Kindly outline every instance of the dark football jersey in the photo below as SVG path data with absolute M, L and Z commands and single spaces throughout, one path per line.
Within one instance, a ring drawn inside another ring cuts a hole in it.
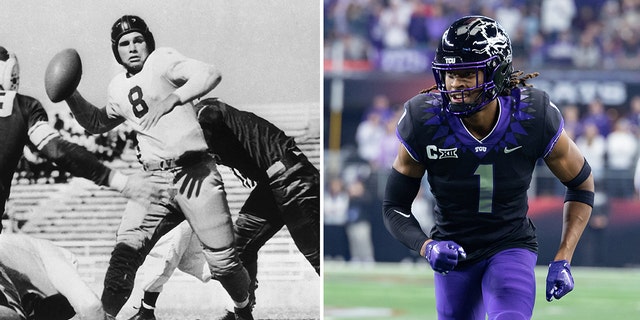
M 550 153 L 563 129 L 563 120 L 560 112 L 550 101 L 545 92 L 532 88 L 513 89 L 511 96 L 499 96 L 499 118 L 493 130 L 482 140 L 476 139 L 465 127 L 460 118 L 443 111 L 441 95 L 420 94 L 407 102 L 397 129 L 399 139 L 413 159 L 424 165 L 435 201 L 435 225 L 429 237 L 438 240 L 452 240 L 461 245 L 467 253 L 467 259 L 459 265 L 486 258 L 501 250 L 516 247 L 538 251 L 534 225 L 527 216 L 528 204 L 527 193 L 537 161 Z
M 210 99 L 211 102 L 203 101 L 207 107 L 198 113 L 199 121 L 203 129 L 209 148 L 219 159 L 220 163 L 235 169 L 247 177 L 257 182 L 267 180 L 266 172 L 269 167 L 284 157 L 286 153 L 296 150 L 296 144 L 294 138 L 286 135 L 284 131 L 268 121 L 250 112 L 241 111 L 218 100 Z
M 47 114 L 40 102 L 31 97 L 18 94 L 14 91 L 0 91 L 0 212 L 4 212 L 5 203 L 9 196 L 13 176 L 18 162 L 23 153 L 24 146 L 28 143 L 32 143 L 42 154 L 47 159 L 53 161 L 64 170 L 75 176 L 87 178 L 99 185 L 107 185 L 111 170 L 105 166 L 92 154 L 81 146 L 63 140 L 58 133 L 48 122 Z
M 50 139 L 53 135 L 58 136 L 55 131 L 47 129 L 48 125 L 47 113 L 42 106 L 36 99 L 26 96 L 18 94 L 14 91 L 0 91 L 0 215 L 4 210 L 4 206 L 9 194 L 13 176 L 18 162 L 22 155 L 24 146 L 29 142 L 30 136 L 33 144 L 41 144 Z

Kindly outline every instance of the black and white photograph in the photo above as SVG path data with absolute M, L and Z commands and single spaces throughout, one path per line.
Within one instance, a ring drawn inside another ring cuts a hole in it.
M 136 0 L 72 0 L 4 1 L 0 16 L 0 320 L 206 320 L 547 319 L 636 319 L 640 306 L 640 184 L 640 0 Z

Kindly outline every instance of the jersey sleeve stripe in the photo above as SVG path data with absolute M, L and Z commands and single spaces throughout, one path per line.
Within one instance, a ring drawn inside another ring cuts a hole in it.
M 52 139 L 61 135 L 51 127 L 48 122 L 44 121 L 38 121 L 29 129 L 28 134 L 31 141 L 37 148 L 39 151 Z
M 543 158 L 545 158 L 550 154 L 564 129 L 564 120 L 561 115 L 561 113 L 554 103 L 550 102 L 550 105 L 557 114 L 560 119 L 560 124 L 556 133 L 551 140 L 547 146 L 544 152 Z
M 398 130 L 396 130 L 396 135 L 399 140 L 405 149 L 412 159 L 413 159 L 417 162 L 421 162 L 418 159 L 418 155 L 410 146 L 401 136 Z

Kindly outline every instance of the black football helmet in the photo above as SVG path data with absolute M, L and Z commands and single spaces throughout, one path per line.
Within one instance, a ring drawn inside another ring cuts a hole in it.
M 155 40 L 147 25 L 143 19 L 134 15 L 124 15 L 113 24 L 111 31 L 111 36 L 112 50 L 115 57 L 119 64 L 123 64 L 117 49 L 119 39 L 124 35 L 131 32 L 138 32 L 142 34 L 146 42 L 150 54 L 155 48 Z
M 439 44 L 432 65 L 432 69 L 437 86 L 442 95 L 445 110 L 457 116 L 466 117 L 477 112 L 494 99 L 509 85 L 510 77 L 513 71 L 512 60 L 512 49 L 510 39 L 503 27 L 494 20 L 484 16 L 466 16 L 456 21 L 445 31 Z M 466 88 L 462 90 L 447 90 L 445 83 L 446 72 L 475 69 L 476 75 L 476 87 Z M 477 89 L 483 90 L 473 103 L 451 103 L 450 94 L 460 94 L 464 97 Z M 478 83 L 483 80 L 478 77 L 478 71 L 484 71 L 484 83 Z

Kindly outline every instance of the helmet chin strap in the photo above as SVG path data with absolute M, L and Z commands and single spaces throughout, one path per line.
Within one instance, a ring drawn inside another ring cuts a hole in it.
M 456 116 L 460 118 L 467 118 L 475 114 L 483 109 L 485 105 L 479 107 L 475 109 L 472 109 L 477 105 L 467 104 L 450 104 L 448 108 Z M 460 110 L 455 107 L 458 106 L 461 105 L 465 107 L 460 107 L 461 109 L 464 108 L 463 110 Z M 464 112 L 464 111 L 468 111 L 469 112 Z
M 129 77 L 134 75 L 138 73 L 143 69 L 141 68 L 132 68 L 128 66 L 123 64 L 123 66 L 126 70 L 127 72 L 127 76 Z
M 127 72 L 127 77 L 130 77 L 137 74 L 138 73 L 143 69 L 144 63 L 141 66 L 137 67 L 132 67 L 123 62 L 121 62 L 120 65 L 125 68 L 125 69 Z
M 476 113 L 471 111 L 475 106 L 474 104 L 458 103 L 452 103 L 450 102 L 447 108 L 448 108 L 450 112 L 459 117 L 464 117 L 464 118 L 468 117 L 473 114 L 475 114 Z
M 473 115 L 483 109 L 489 101 L 478 107 L 479 104 L 485 102 L 484 96 L 486 95 L 486 92 L 483 90 L 476 98 L 473 103 L 452 103 L 450 99 L 446 108 L 455 115 L 462 118 L 466 118 Z M 464 93 L 462 93 L 463 99 L 464 101 Z

